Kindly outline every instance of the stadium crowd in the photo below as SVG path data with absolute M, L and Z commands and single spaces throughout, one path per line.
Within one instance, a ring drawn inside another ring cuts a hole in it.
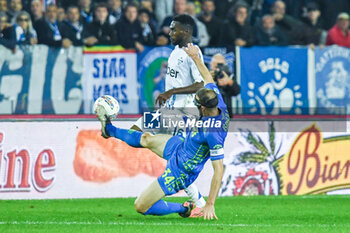
M 169 35 L 171 20 L 176 15 L 186 13 L 192 16 L 195 21 L 195 27 L 193 35 L 193 41 L 202 47 L 227 47 L 259 45 L 263 46 L 274 45 L 280 46 L 287 45 L 300 45 L 319 46 L 336 44 L 341 46 L 350 47 L 349 17 L 350 7 L 350 0 L 344 0 L 220 0 L 102 0 L 42 0 L 0 0 L 0 44 L 10 49 L 14 50 L 17 44 L 31 45 L 36 44 L 44 44 L 55 47 L 106 45 L 121 45 L 125 48 L 143 51 L 145 45 L 152 46 L 161 46 L 170 44 Z

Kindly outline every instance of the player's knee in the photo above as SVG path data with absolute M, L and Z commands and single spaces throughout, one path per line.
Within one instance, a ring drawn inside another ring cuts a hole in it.
M 136 199 L 134 203 L 135 210 L 139 213 L 144 214 L 147 210 L 143 204 L 139 199 Z
M 153 135 L 149 133 L 143 133 L 141 137 L 140 144 L 144 147 L 146 148 L 150 146 L 151 142 L 152 139 L 151 139 Z

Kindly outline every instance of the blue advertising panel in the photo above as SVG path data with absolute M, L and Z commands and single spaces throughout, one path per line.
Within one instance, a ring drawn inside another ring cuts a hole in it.
M 332 46 L 321 49 L 315 49 L 315 77 L 316 83 L 317 109 L 317 114 L 350 114 L 350 108 L 346 108 L 350 103 L 350 49 L 336 46 Z
M 302 48 L 265 47 L 253 47 L 251 48 L 239 48 L 240 75 L 239 80 L 241 87 L 241 96 L 244 114 L 278 115 L 281 114 L 310 114 L 309 103 L 308 62 L 308 48 Z

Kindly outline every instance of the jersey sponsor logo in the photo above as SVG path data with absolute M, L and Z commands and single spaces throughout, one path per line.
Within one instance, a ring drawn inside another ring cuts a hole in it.
M 179 73 L 178 71 L 169 67 L 167 67 L 167 73 L 166 74 L 173 78 L 177 78 L 177 77 Z

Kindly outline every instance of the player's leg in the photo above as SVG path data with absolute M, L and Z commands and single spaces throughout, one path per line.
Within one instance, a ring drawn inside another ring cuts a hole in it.
M 150 150 L 158 155 L 158 156 L 163 157 L 163 152 L 167 142 L 172 136 L 170 135 L 162 135 L 164 134 L 153 135 L 149 133 L 145 133 L 134 130 L 128 129 L 123 129 L 116 127 L 111 124 L 107 124 L 106 127 L 106 131 L 109 136 L 115 137 L 125 142 L 129 145 L 135 147 L 141 147 L 150 149 Z
M 139 131 L 131 129 L 129 130 L 125 129 L 121 129 L 113 126 L 110 121 L 106 118 L 106 112 L 102 106 L 96 109 L 97 116 L 101 123 L 102 131 L 102 136 L 106 138 L 111 136 L 115 137 L 124 141 L 131 146 L 136 147 L 143 147 L 148 148 L 159 156 L 163 158 L 163 153 L 168 140 L 173 136 L 164 134 L 153 135 L 149 133 L 143 133 Z M 198 189 L 194 183 L 189 186 L 184 190 L 196 205 L 197 207 L 202 208 L 206 204 L 204 199 L 201 195 Z M 141 118 L 137 122 L 141 123 L 139 122 L 143 119 Z M 135 124 L 136 126 L 140 124 Z
M 159 156 L 163 157 L 163 152 L 167 142 L 172 136 L 170 135 L 164 135 L 160 134 L 156 135 L 153 135 L 149 133 L 145 133 L 130 129 L 123 129 L 113 126 L 108 119 L 106 115 L 105 109 L 100 105 L 96 110 L 97 117 L 101 123 L 102 136 L 106 138 L 110 137 L 114 137 L 119 139 L 125 142 L 129 145 L 133 147 L 142 147 L 147 148 L 151 150 Z
M 143 147 L 146 148 L 150 149 L 151 151 L 155 153 L 159 156 L 163 158 L 163 153 L 167 143 L 170 138 L 172 138 L 172 136 L 167 134 L 161 134 L 153 135 L 149 133 L 143 133 L 141 137 L 141 141 L 140 142 Z
M 165 195 L 165 194 L 158 181 L 156 180 L 147 188 L 142 193 L 136 200 L 134 204 L 136 211 L 142 214 L 147 215 L 165 215 L 174 213 L 178 213 L 182 214 L 185 213 L 190 212 L 193 207 L 185 207 L 180 203 L 164 202 L 166 201 L 161 200 Z

